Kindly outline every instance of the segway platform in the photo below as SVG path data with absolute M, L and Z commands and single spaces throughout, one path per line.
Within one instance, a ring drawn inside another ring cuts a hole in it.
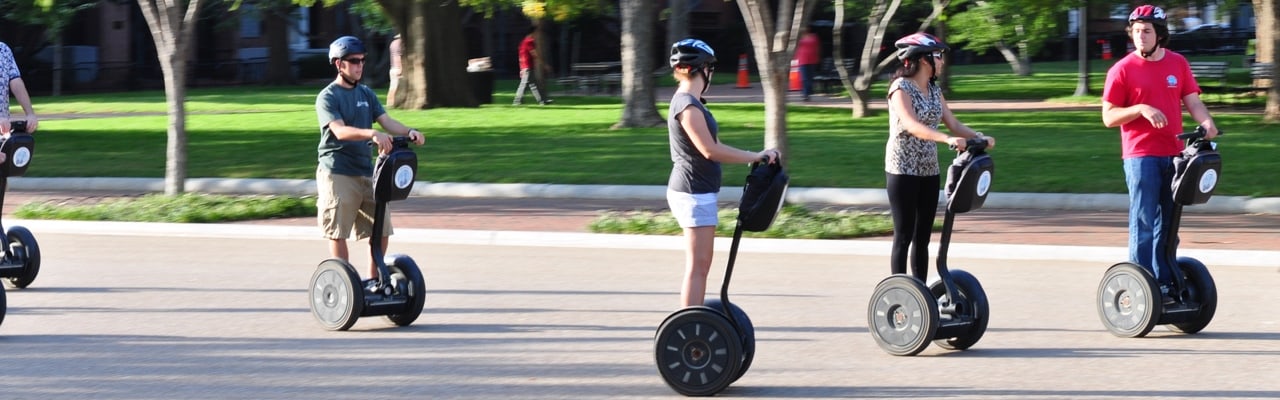
M 1150 269 L 1131 262 L 1116 263 L 1108 269 L 1099 285 L 1096 298 L 1099 315 L 1103 324 L 1113 335 L 1121 337 L 1141 337 L 1146 335 L 1157 325 L 1168 325 L 1172 331 L 1190 334 L 1198 333 L 1209 324 L 1216 312 L 1217 295 L 1214 280 L 1205 265 L 1194 258 L 1177 256 L 1177 238 L 1183 207 L 1207 202 L 1212 196 L 1220 176 L 1222 162 L 1214 144 L 1205 138 L 1207 132 L 1200 126 L 1195 131 L 1181 134 L 1177 137 L 1185 141 L 1185 148 L 1174 160 L 1174 173 L 1172 185 L 1173 206 L 1169 223 L 1165 228 L 1166 246 L 1164 253 L 1168 260 L 1173 260 L 1172 284 L 1167 293 L 1163 292 Z
M 738 247 L 743 231 L 765 231 L 771 225 L 782 205 L 790 179 L 780 164 L 753 164 L 745 186 L 719 298 L 708 300 L 704 305 L 687 307 L 670 315 L 661 323 L 655 335 L 655 359 L 659 374 L 674 391 L 687 396 L 707 396 L 719 393 L 745 374 L 752 362 L 755 349 L 754 327 L 746 313 L 737 305 L 729 301 L 728 290 Z
M 994 174 L 994 162 L 985 151 L 987 143 L 982 137 L 966 141 L 966 150 L 957 157 L 949 168 L 946 190 L 947 205 L 936 264 L 939 280 L 928 286 L 914 277 L 906 274 L 896 274 L 881 281 L 873 293 L 867 312 L 869 330 L 879 346 L 889 354 L 900 356 L 913 356 L 924 350 L 931 341 L 940 347 L 951 350 L 965 350 L 978 342 L 984 334 L 988 323 L 989 304 L 983 288 L 973 275 L 962 270 L 950 270 L 947 265 L 947 254 L 956 214 L 971 211 L 982 207 L 989 192 Z
M 373 233 L 369 239 L 372 256 L 379 272 L 374 285 L 367 285 L 360 280 L 358 271 L 344 259 L 329 259 L 320 263 L 311 280 L 309 294 L 312 314 L 324 328 L 330 330 L 348 330 L 360 317 L 382 315 L 397 326 L 411 325 L 421 313 L 425 303 L 425 280 L 418 265 L 408 255 L 396 254 L 383 257 L 381 249 L 382 234 L 387 202 L 406 199 L 411 192 L 416 175 L 417 163 L 416 153 L 409 149 L 407 138 L 397 137 L 393 140 L 393 152 L 380 156 L 375 167 L 373 187 L 376 206 Z

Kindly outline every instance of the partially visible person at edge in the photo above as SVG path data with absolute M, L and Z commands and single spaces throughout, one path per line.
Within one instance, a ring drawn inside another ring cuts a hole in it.
M 702 96 L 708 88 L 716 59 L 713 49 L 702 40 L 686 39 L 672 44 L 669 62 L 678 85 L 670 104 L 668 118 L 670 153 L 673 166 L 668 182 L 667 195 L 668 205 L 687 239 L 685 267 L 681 295 L 682 306 L 702 305 L 705 297 L 707 276 L 713 259 L 715 230 L 718 223 L 717 195 L 721 187 L 721 163 L 780 162 L 780 153 L 773 148 L 753 153 L 722 144 L 718 139 L 718 124 L 711 112 L 705 107 Z
M 550 70 L 541 57 L 539 52 L 536 48 L 536 42 L 535 38 L 538 31 L 537 25 L 529 28 L 528 32 L 518 47 L 518 58 L 521 80 L 518 85 L 513 105 L 522 105 L 526 88 L 531 91 L 536 101 L 541 105 L 554 103 L 542 90 L 543 86 L 536 69 L 540 69 L 545 72 Z
M 797 45 L 795 57 L 799 66 L 799 70 L 802 82 L 802 95 L 804 101 L 809 101 L 813 90 L 814 77 L 817 67 L 820 62 L 820 40 L 817 34 L 813 33 L 811 26 L 807 26 Z
M 425 139 L 422 133 L 405 125 L 388 115 L 372 89 L 360 83 L 366 59 L 366 49 L 360 40 L 351 36 L 342 36 L 330 44 L 329 61 L 337 70 L 337 77 L 318 94 L 316 101 L 316 110 L 321 133 L 318 148 L 318 167 L 316 171 L 318 222 L 324 236 L 329 242 L 329 249 L 332 257 L 348 261 L 347 239 L 354 227 L 358 240 L 369 238 L 373 234 L 382 234 L 381 250 L 385 255 L 389 237 L 393 232 L 391 221 L 385 213 L 383 232 L 372 232 L 375 209 L 372 181 L 373 167 L 370 144 L 374 144 L 380 154 L 388 154 L 392 149 L 392 135 L 405 136 L 417 145 L 422 145 Z M 376 283 L 377 269 L 371 257 L 369 261 L 369 276 L 375 279 L 366 279 L 364 284 L 367 289 L 371 282 Z M 386 132 L 371 129 L 375 120 Z
M 1218 133 L 1215 123 L 1198 95 L 1201 91 L 1184 56 L 1165 48 L 1170 37 L 1164 11 L 1152 5 L 1143 5 L 1134 9 L 1129 17 L 1129 35 L 1135 50 L 1116 62 L 1108 72 L 1102 97 L 1102 117 L 1105 127 L 1120 127 L 1123 165 L 1130 200 L 1128 249 L 1131 261 L 1152 271 L 1161 288 L 1163 300 L 1166 304 L 1175 302 L 1168 290 L 1172 282 L 1173 260 L 1167 259 L 1164 248 L 1177 243 L 1177 237 L 1167 237 L 1165 229 L 1171 223 L 1173 159 L 1184 147 L 1176 136 L 1183 132 L 1182 107 L 1186 107 L 1193 119 L 1207 131 L 1206 138 L 1213 139 Z
M 935 78 L 944 65 L 943 54 L 949 46 L 928 33 L 914 33 L 896 41 L 896 57 L 901 63 L 888 88 L 889 130 L 885 160 L 886 184 L 894 230 L 890 261 L 892 274 L 906 274 L 909 258 L 911 275 L 923 282 L 927 282 L 929 262 L 928 247 L 936 214 L 940 189 L 940 170 L 937 143 L 944 143 L 958 150 L 965 150 L 967 138 L 985 138 L 989 146 L 994 146 L 996 140 L 967 126 L 954 116 Z M 942 122 L 951 135 L 941 132 L 938 128 Z
M 390 65 L 389 74 L 389 88 L 386 102 L 388 107 L 395 107 L 397 90 L 402 78 L 402 66 L 403 46 L 400 34 L 396 34 L 388 47 Z
M 34 111 L 31 100 L 12 51 L 5 43 L 0 42 L 0 80 L 6 83 L 0 85 L 0 135 L 9 135 L 12 131 L 9 99 L 11 93 L 18 101 L 25 114 L 26 132 L 30 134 L 37 130 L 39 121 Z M 5 153 L 0 153 L 0 162 L 5 161 Z

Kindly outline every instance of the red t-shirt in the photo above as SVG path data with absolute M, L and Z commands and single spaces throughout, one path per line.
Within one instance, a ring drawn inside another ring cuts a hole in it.
M 525 37 L 519 46 L 518 51 L 519 65 L 520 69 L 531 69 L 536 57 L 533 54 L 535 47 L 535 41 L 532 35 L 530 35 Z
M 800 65 L 817 65 L 820 61 L 820 40 L 816 34 L 810 33 L 802 35 L 798 42 L 795 57 Z
M 1185 147 L 1175 136 L 1183 132 L 1182 100 L 1185 95 L 1201 92 L 1186 59 L 1178 53 L 1165 49 L 1165 56 L 1158 61 L 1147 61 L 1134 52 L 1121 59 L 1108 71 L 1102 99 L 1117 107 L 1127 107 L 1139 104 L 1147 104 L 1160 110 L 1166 117 L 1169 123 L 1161 129 L 1155 129 L 1146 118 L 1140 117 L 1121 125 L 1122 159 L 1149 156 L 1175 156 Z

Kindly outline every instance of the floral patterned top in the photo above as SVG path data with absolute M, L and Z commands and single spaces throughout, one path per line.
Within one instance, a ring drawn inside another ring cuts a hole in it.
M 939 163 L 936 143 L 918 138 L 906 131 L 901 121 L 902 116 L 896 115 L 891 106 L 889 114 L 889 137 L 886 145 L 885 168 L 886 173 L 898 175 L 933 176 L 940 175 Z M 888 93 L 890 95 L 899 90 L 910 97 L 915 114 L 921 123 L 936 129 L 941 121 L 943 112 L 941 100 L 942 96 L 940 87 L 931 83 L 928 88 L 929 92 L 927 97 L 913 82 L 905 78 L 898 78 L 891 83 Z
M 13 53 L 9 47 L 4 43 L 0 42 L 0 117 L 9 118 L 9 83 L 14 79 L 21 78 Z

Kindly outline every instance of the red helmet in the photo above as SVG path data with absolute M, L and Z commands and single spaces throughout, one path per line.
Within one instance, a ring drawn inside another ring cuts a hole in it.
M 1152 5 L 1143 5 L 1134 9 L 1129 16 L 1128 20 L 1129 22 L 1140 21 L 1146 21 L 1162 26 L 1167 24 L 1166 14 L 1163 9 Z
M 896 41 L 894 45 L 898 48 L 897 57 L 900 60 L 912 59 L 937 51 L 945 51 L 949 49 L 947 45 L 934 36 L 927 33 L 919 32 L 904 37 Z

